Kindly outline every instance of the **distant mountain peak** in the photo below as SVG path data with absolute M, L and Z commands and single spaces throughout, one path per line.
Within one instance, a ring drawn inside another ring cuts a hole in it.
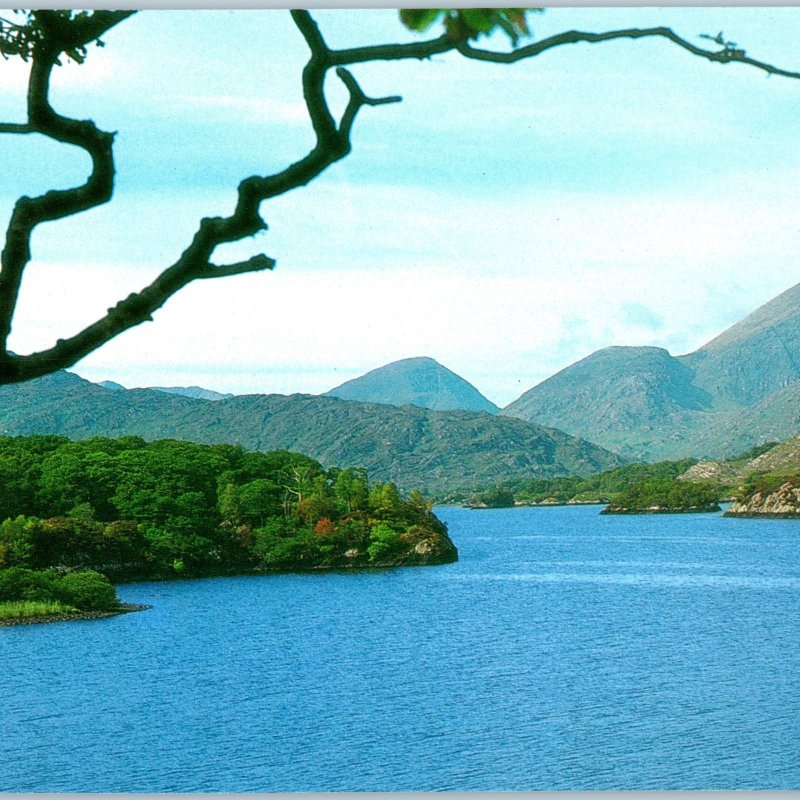
M 727 454 L 772 438 L 796 434 L 800 428 L 796 410 L 800 389 L 800 283 L 778 295 L 692 353 L 675 357 L 659 347 L 611 347 L 595 352 L 528 390 L 501 413 L 550 426 L 637 458 L 656 459 Z
M 694 383 L 717 397 L 719 407 L 729 409 L 745 407 L 759 402 L 775 391 L 800 380 L 800 284 L 797 284 L 761 306 L 694 352 L 679 358 L 694 370 Z
M 348 381 L 328 391 L 326 395 L 360 402 L 379 403 L 397 406 L 412 405 L 433 410 L 448 410 L 481 411 L 492 414 L 498 413 L 498 407 L 482 395 L 473 385 L 429 356 L 419 356 L 399 360 L 370 371 L 359 377 Z
M 114 381 L 106 380 L 98 383 L 97 385 L 109 390 L 114 391 L 126 391 L 126 387 Z
M 236 395 L 228 393 L 222 393 L 196 386 L 190 386 L 188 387 L 149 387 L 151 390 L 160 392 L 188 397 L 195 399 L 200 399 L 214 401 L 229 399 Z
M 690 355 L 711 352 L 741 341 L 774 328 L 787 322 L 796 324 L 800 314 L 800 283 L 791 287 L 772 299 L 757 308 L 738 322 L 728 328 Z

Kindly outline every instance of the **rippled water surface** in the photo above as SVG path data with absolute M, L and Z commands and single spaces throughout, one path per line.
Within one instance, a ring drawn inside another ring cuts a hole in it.
M 600 517 L 597 507 L 488 510 L 440 509 L 460 550 L 460 563 L 440 567 L 133 584 L 120 588 L 124 601 L 153 604 L 151 610 L 104 620 L 0 629 L 0 791 L 204 791 L 800 788 L 800 522 L 727 520 L 717 516 Z

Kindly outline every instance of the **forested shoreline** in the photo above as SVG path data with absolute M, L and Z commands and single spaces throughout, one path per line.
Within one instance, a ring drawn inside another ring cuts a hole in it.
M 444 563 L 457 560 L 457 551 L 425 498 L 417 491 L 403 499 L 393 483 L 370 483 L 361 469 L 327 469 L 304 455 L 284 451 L 250 452 L 233 445 L 203 445 L 171 440 L 148 442 L 136 437 L 74 441 L 59 436 L 0 437 L 0 604 L 19 601 L 58 601 L 69 596 L 52 588 L 66 576 L 90 570 L 115 582 L 271 571 Z M 29 572 L 49 574 L 47 578 L 31 578 Z

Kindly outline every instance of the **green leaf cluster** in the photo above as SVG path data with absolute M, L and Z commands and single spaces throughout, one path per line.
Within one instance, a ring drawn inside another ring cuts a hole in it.
M 10 16 L 0 17 L 0 54 L 3 58 L 18 57 L 27 62 L 45 41 L 55 39 L 67 43 L 71 40 L 70 29 L 91 17 L 92 11 L 85 10 L 47 9 L 14 10 Z M 82 65 L 87 55 L 87 47 L 83 44 L 65 44 L 64 48 L 61 52 L 74 62 Z M 102 40 L 96 38 L 95 42 L 100 48 L 104 46 Z M 54 63 L 61 64 L 60 60 L 56 58 Z
M 399 12 L 401 21 L 408 29 L 417 32 L 424 32 L 438 22 L 443 23 L 447 36 L 456 41 L 463 41 L 477 38 L 482 35 L 489 35 L 498 29 L 507 35 L 514 47 L 520 39 L 531 35 L 527 17 L 530 13 L 541 12 L 543 8 L 462 8 L 460 9 L 404 9 Z

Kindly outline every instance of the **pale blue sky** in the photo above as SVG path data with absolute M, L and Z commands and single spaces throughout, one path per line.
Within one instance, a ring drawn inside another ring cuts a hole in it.
M 657 344 L 676 354 L 693 349 L 800 279 L 800 84 L 737 65 L 711 65 L 661 41 L 567 46 L 513 66 L 482 65 L 449 55 L 421 63 L 363 65 L 354 70 L 368 94 L 403 94 L 403 104 L 364 110 L 355 128 L 353 154 L 310 186 L 262 207 L 270 232 L 229 250 L 231 256 L 263 251 L 279 261 L 275 272 L 195 285 L 176 297 L 147 324 L 125 334 L 75 367 L 85 378 L 117 380 L 127 386 L 197 384 L 230 392 L 318 392 L 397 358 L 427 354 L 459 373 L 501 406 L 559 369 L 599 348 L 614 344 Z M 110 206 L 39 230 L 11 346 L 21 353 L 73 332 L 172 262 L 184 249 L 200 217 L 230 211 L 239 179 L 275 170 L 305 153 L 312 140 L 299 89 L 305 47 L 285 11 L 151 12 L 141 13 L 112 31 L 84 65 L 61 68 L 53 96 L 56 107 L 117 131 L 118 194 Z M 594 30 L 667 24 L 689 39 L 721 30 L 754 57 L 799 70 L 800 10 L 792 8 L 552 9 L 532 20 L 536 37 L 571 28 Z M 88 165 L 80 152 L 23 138 L 5 137 L 0 153 L 0 212 L 6 219 L 15 196 L 81 180 Z M 407 38 L 393 11 L 316 11 L 323 33 L 334 46 Z M 25 75 L 21 65 L 0 62 L 0 120 L 21 119 Z M 332 79 L 330 93 L 341 102 L 342 94 Z

